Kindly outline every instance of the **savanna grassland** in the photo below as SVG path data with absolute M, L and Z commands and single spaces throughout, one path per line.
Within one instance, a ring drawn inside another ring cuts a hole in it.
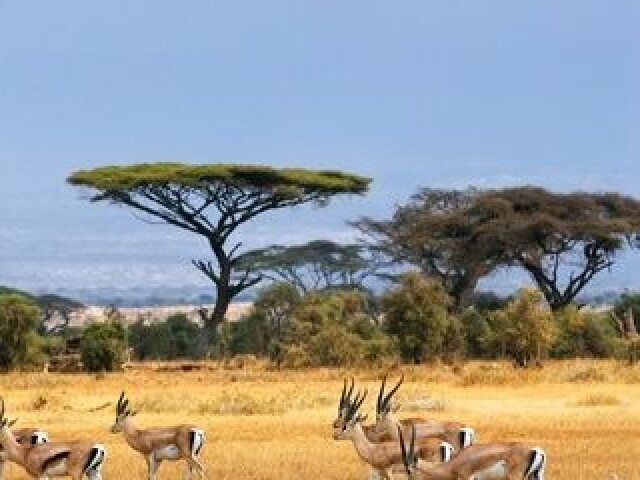
M 0 386 L 10 417 L 18 416 L 20 426 L 38 425 L 49 432 L 51 440 L 81 438 L 98 440 L 108 447 L 104 479 L 145 479 L 145 461 L 125 444 L 124 437 L 108 433 L 114 416 L 114 404 L 121 389 L 126 390 L 135 408 L 141 410 L 135 421 L 139 427 L 190 422 L 204 427 L 208 436 L 203 456 L 209 479 L 287 479 L 316 478 L 331 479 L 364 478 L 367 472 L 350 443 L 333 441 L 330 427 L 344 376 L 353 373 L 359 387 L 369 387 L 370 397 L 365 404 L 365 412 L 372 408 L 381 371 L 346 372 L 341 370 L 269 371 L 256 364 L 239 369 L 215 364 L 204 370 L 180 372 L 141 366 L 123 373 L 100 375 L 14 373 L 0 376 Z M 504 440 L 524 440 L 545 447 L 549 459 L 547 480 L 605 479 L 615 473 L 622 479 L 640 479 L 640 368 L 612 361 L 565 361 L 546 365 L 544 369 L 515 370 L 507 364 L 472 362 L 461 367 L 427 366 L 395 368 L 393 374 L 403 371 L 408 379 L 397 396 L 402 405 L 401 414 L 460 420 L 475 426 L 479 441 Z M 160 479 L 181 479 L 181 465 L 166 463 L 160 467 Z M 27 479 L 16 465 L 10 465 L 8 479 Z

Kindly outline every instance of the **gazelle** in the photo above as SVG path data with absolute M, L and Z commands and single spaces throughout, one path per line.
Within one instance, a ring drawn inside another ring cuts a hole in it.
M 439 438 L 454 446 L 456 451 L 463 449 L 473 444 L 475 436 L 474 429 L 459 422 L 417 418 L 410 418 L 398 420 L 395 415 L 397 409 L 393 408 L 392 403 L 393 397 L 404 381 L 404 374 L 396 385 L 386 394 L 385 389 L 387 376 L 384 375 L 377 399 L 375 431 L 376 435 L 390 435 L 394 440 L 398 440 L 397 429 L 401 426 L 407 436 L 410 424 L 415 426 L 417 438 L 434 437 Z
M 0 397 L 0 442 L 4 448 L 7 459 L 22 466 L 32 478 L 41 479 L 52 477 L 69 476 L 74 480 L 81 480 L 85 475 L 91 480 L 101 480 L 101 470 L 106 457 L 106 450 L 101 444 L 90 442 L 51 442 L 33 445 L 29 444 L 24 445 L 19 443 L 10 429 L 16 420 L 9 421 L 5 416 L 5 409 L 4 400 Z
M 372 468 L 378 476 L 388 480 L 393 479 L 393 466 L 402 465 L 402 453 L 396 441 L 375 443 L 368 440 L 361 423 L 367 418 L 360 415 L 359 410 L 366 397 L 366 389 L 363 395 L 357 394 L 353 402 L 349 402 L 346 406 L 346 411 L 343 419 L 334 431 L 334 439 L 338 440 L 349 439 L 353 442 L 355 448 L 360 458 Z M 426 438 L 419 441 L 418 454 L 421 460 L 435 461 L 442 460 L 454 448 L 436 438 Z
M 48 442 L 48 437 L 47 433 L 37 428 L 20 428 L 22 429 L 12 430 L 13 436 L 18 443 L 24 445 L 34 445 Z M 0 444 L 0 480 L 4 480 L 4 472 L 7 458 L 3 448 Z M 9 423 L 9 429 L 14 423 Z
M 544 480 L 544 471 L 546 463 L 546 456 L 544 451 L 540 448 L 517 442 L 509 443 L 494 443 L 473 445 L 461 451 L 450 461 L 446 463 L 422 465 L 418 465 L 418 457 L 415 452 L 416 430 L 412 425 L 410 431 L 411 438 L 408 450 L 405 443 L 402 428 L 398 427 L 398 434 L 403 461 L 409 480 L 518 480 Z
M 111 429 L 112 433 L 122 432 L 129 446 L 143 455 L 147 462 L 149 480 L 156 480 L 159 464 L 164 460 L 177 460 L 184 459 L 187 463 L 184 474 L 184 478 L 191 478 L 195 469 L 199 478 L 204 479 L 204 469 L 197 458 L 204 444 L 205 434 L 203 430 L 193 425 L 182 425 L 171 427 L 167 427 L 143 429 L 136 429 L 132 421 L 137 412 L 132 412 L 129 407 L 129 402 L 123 390 L 116 406 L 116 419 Z

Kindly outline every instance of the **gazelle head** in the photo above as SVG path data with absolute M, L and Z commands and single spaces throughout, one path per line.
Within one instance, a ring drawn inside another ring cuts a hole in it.
M 123 431 L 124 425 L 126 421 L 129 417 L 135 416 L 137 412 L 132 412 L 129 407 L 129 400 L 125 396 L 124 390 L 122 392 L 116 406 L 116 416 L 115 421 L 111 428 L 111 433 L 118 433 Z
M 397 407 L 394 409 L 392 402 L 393 397 L 404 381 L 404 376 L 403 374 L 397 384 L 386 394 L 385 391 L 387 376 L 384 375 L 378 395 L 376 406 L 376 423 L 375 428 L 376 432 L 381 434 L 388 433 L 392 433 L 392 429 L 396 428 L 395 422 L 393 421 L 392 414 L 397 411 Z
M 401 427 L 397 427 L 399 440 L 401 448 L 403 463 L 409 479 L 413 478 L 418 465 L 418 457 L 415 451 L 415 441 L 416 435 L 415 430 L 415 426 L 411 423 L 411 436 L 408 450 L 405 443 Z
M 351 380 L 350 385 L 347 389 L 348 382 L 345 378 L 343 388 L 342 390 L 338 408 L 338 413 L 336 419 L 333 421 L 332 425 L 334 429 L 340 428 L 348 411 L 348 407 L 351 401 L 351 396 L 353 392 L 354 386 L 354 380 L 352 376 Z
M 9 420 L 5 415 L 5 406 L 4 399 L 0 396 L 0 438 L 4 439 L 4 438 L 8 436 L 12 436 L 10 430 L 10 429 L 17 421 L 17 419 Z
M 355 429 L 358 425 L 366 420 L 367 415 L 362 416 L 359 412 L 360 407 L 361 407 L 367 395 L 367 390 L 365 389 L 362 395 L 358 392 L 352 402 L 350 399 L 346 404 L 346 410 L 344 418 L 342 419 L 334 429 L 334 439 L 339 440 L 351 438 Z

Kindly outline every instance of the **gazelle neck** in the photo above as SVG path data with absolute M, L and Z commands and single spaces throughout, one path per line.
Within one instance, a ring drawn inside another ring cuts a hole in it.
M 133 448 L 140 451 L 139 436 L 138 431 L 133 423 L 131 417 L 128 417 L 123 420 L 122 425 L 122 431 L 128 444 Z
M 8 427 L 5 426 L 0 429 L 0 443 L 4 449 L 4 454 L 10 461 L 24 465 L 25 448 L 17 442 L 14 436 Z
M 357 452 L 361 459 L 368 463 L 372 456 L 372 452 L 374 445 L 369 440 L 365 434 L 361 424 L 358 422 L 353 428 L 351 439 Z

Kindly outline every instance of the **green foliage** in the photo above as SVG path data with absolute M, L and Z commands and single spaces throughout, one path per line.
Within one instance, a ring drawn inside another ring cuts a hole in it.
M 335 289 L 365 289 L 365 280 L 377 275 L 385 263 L 379 254 L 371 251 L 362 245 L 350 244 L 340 244 L 325 240 L 315 240 L 305 244 L 292 246 L 273 245 L 264 249 L 253 250 L 242 255 L 237 266 L 249 266 L 265 278 L 277 282 L 285 282 L 293 286 L 303 293 L 313 290 Z
M 249 186 L 264 189 L 269 189 L 286 196 L 303 194 L 310 191 L 357 193 L 365 193 L 372 179 L 337 171 L 328 171 L 284 168 L 278 169 L 260 165 L 224 164 L 211 164 L 195 165 L 180 163 L 145 163 L 125 166 L 108 166 L 74 172 L 67 180 L 71 185 L 86 186 L 102 190 L 131 190 L 139 187 L 176 185 L 177 186 L 199 188 L 203 185 L 217 183 L 242 187 Z
M 125 359 L 126 345 L 125 330 L 122 324 L 116 321 L 109 321 L 104 323 L 96 323 L 86 327 L 83 333 L 81 344 L 81 357 L 84 369 L 91 372 L 110 371 L 119 370 Z
M 400 354 L 404 360 L 418 363 L 426 358 L 443 354 L 445 347 L 445 336 L 452 320 L 447 312 L 451 304 L 451 300 L 440 282 L 428 279 L 417 273 L 406 274 L 402 279 L 400 286 L 386 292 L 382 299 L 382 308 L 385 318 L 385 331 L 394 338 L 398 346 Z
M 300 302 L 291 310 L 282 336 L 271 348 L 272 359 L 281 365 L 290 367 L 313 366 L 350 366 L 375 363 L 380 362 L 392 355 L 392 342 L 373 323 L 366 310 L 367 300 L 366 295 L 359 291 L 333 291 L 321 293 L 311 293 L 301 298 Z
M 503 352 L 515 359 L 518 364 L 525 365 L 532 360 L 541 358 L 547 355 L 557 335 L 557 331 L 552 314 L 548 307 L 542 303 L 543 299 L 542 294 L 537 290 L 529 288 L 522 288 L 514 299 L 503 309 L 495 312 L 490 315 L 495 343 L 501 345 Z
M 501 352 L 500 344 L 492 347 L 493 333 L 488 319 L 486 314 L 482 313 L 474 307 L 470 307 L 463 312 L 460 317 L 466 340 L 466 346 L 467 354 L 473 358 L 493 358 L 499 356 Z
M 40 353 L 39 338 L 36 333 L 36 329 L 39 323 L 40 312 L 37 306 L 31 299 L 15 293 L 0 294 L 0 369 L 9 369 L 27 364 Z
M 154 323 L 147 325 L 143 321 L 139 321 L 130 326 L 128 330 L 129 336 L 129 344 L 133 349 L 135 357 L 140 360 L 158 360 L 191 359 L 203 358 L 206 353 L 206 347 L 203 341 L 203 336 L 200 327 L 188 319 L 186 315 L 179 313 L 170 316 L 163 322 Z

